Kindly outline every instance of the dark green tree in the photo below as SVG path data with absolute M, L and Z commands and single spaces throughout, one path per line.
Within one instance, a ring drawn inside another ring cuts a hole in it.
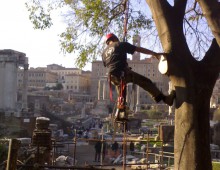
M 161 119 L 162 117 L 162 113 L 158 111 L 154 110 L 149 110 L 148 109 L 147 114 L 150 119 Z
M 63 88 L 63 87 L 62 83 L 57 83 L 55 87 L 54 86 L 54 90 L 62 90 Z
M 175 162 L 175 170 L 212 170 L 210 149 L 209 120 L 210 98 L 216 81 L 219 75 L 220 63 L 220 3 L 216 0 L 146 0 L 146 7 L 142 9 L 143 5 L 137 5 L 138 1 L 130 1 L 129 10 L 129 20 L 128 29 L 129 35 L 135 34 L 141 32 L 149 39 L 148 35 L 155 35 L 160 41 L 163 51 L 167 53 L 168 69 L 167 75 L 170 79 L 176 91 L 175 114 L 175 142 L 174 146 Z M 118 1 L 118 0 L 56 0 L 48 1 L 32 0 L 33 4 L 27 5 L 30 15 L 30 19 L 36 28 L 42 29 L 51 26 L 50 10 L 60 7 L 69 6 L 70 12 L 65 16 L 69 24 L 65 32 L 60 34 L 62 51 L 71 52 L 78 50 L 79 54 L 76 64 L 82 68 L 85 63 L 94 59 L 99 55 L 102 48 L 101 38 L 108 32 L 115 32 L 120 37 L 122 36 L 124 15 L 127 0 Z M 152 14 L 144 15 L 143 10 L 147 11 L 148 6 Z M 49 6 L 45 3 L 49 1 Z
M 2 161 L 5 161 L 7 158 L 8 151 L 6 145 L 2 144 L 0 144 L 0 164 L 4 162 Z
M 216 121 L 220 121 L 220 109 L 219 108 L 215 110 L 213 114 L 213 120 Z

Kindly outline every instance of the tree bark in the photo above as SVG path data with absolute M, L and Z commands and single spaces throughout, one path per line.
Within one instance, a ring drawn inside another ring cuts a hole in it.
M 219 46 L 220 46 L 220 2 L 219 2 L 216 0 L 196 0 L 199 4 L 202 10 L 203 14 L 207 20 L 209 26 L 213 34 L 217 41 Z
M 212 170 L 210 147 L 210 130 L 209 119 L 210 99 L 216 81 L 218 77 L 220 65 L 220 51 L 217 42 L 214 40 L 202 61 L 196 61 L 190 52 L 183 31 L 183 19 L 186 6 L 187 0 L 176 0 L 173 7 L 164 0 L 146 0 L 149 6 L 153 16 L 163 48 L 166 53 L 168 53 L 167 57 L 168 65 L 168 72 L 167 74 L 175 88 L 176 92 L 175 109 L 175 126 L 174 149 L 175 162 L 174 167 L 175 170 Z

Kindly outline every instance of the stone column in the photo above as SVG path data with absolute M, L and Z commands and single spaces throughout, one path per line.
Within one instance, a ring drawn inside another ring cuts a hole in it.
M 1 80 L 0 87 L 0 109 L 2 109 L 4 113 L 10 115 L 15 112 L 19 109 L 22 109 L 17 107 L 17 74 L 18 68 L 19 66 L 23 67 L 25 63 L 26 65 L 27 63 L 27 58 L 25 53 L 24 53 L 9 49 L 5 49 L 7 50 L 0 50 L 0 82 Z M 21 102 L 23 101 L 18 101 Z
M 24 64 L 24 71 L 23 75 L 24 73 L 23 80 L 23 87 L 22 92 L 23 90 L 22 99 L 22 110 L 23 108 L 26 112 L 27 110 L 27 91 L 28 77 L 28 69 L 29 65 L 28 64 Z
M 136 108 L 136 112 L 140 111 L 140 88 L 141 87 L 137 86 L 137 99 Z
M 130 110 L 134 110 L 135 108 L 134 109 L 135 105 L 135 99 L 133 98 L 135 98 L 134 94 L 135 96 L 133 89 L 134 84 L 132 83 L 127 83 L 126 87 L 127 85 L 126 89 L 127 89 L 126 101 L 129 105 Z
M 12 61 L 11 63 L 10 61 L 5 63 L 5 68 L 4 72 L 5 74 L 4 81 L 1 83 L 4 83 L 4 105 L 6 110 L 14 110 L 15 108 L 15 104 L 17 100 L 17 66 L 16 61 Z
M 100 100 L 101 90 L 101 80 L 99 80 L 98 85 L 98 102 Z
M 98 84 L 98 100 L 104 100 L 109 99 L 108 96 L 108 90 L 107 81 L 107 77 L 105 76 L 101 77 L 100 78 Z
M 106 79 L 106 99 L 110 100 L 108 99 L 110 99 L 109 91 L 110 89 L 108 79 Z
M 106 75 L 104 80 L 105 86 L 105 92 L 104 90 L 105 94 L 105 100 L 109 100 L 110 99 L 109 94 L 110 87 L 109 86 L 108 78 Z
M 4 60 L 3 60 L 0 58 L 1 59 L 0 64 L 0 83 L 1 81 L 0 86 L 0 109 L 4 109 L 4 97 L 3 99 L 5 86 L 4 80 L 5 74 L 4 68 L 5 70 L 5 64 Z
M 104 80 L 102 80 L 103 88 L 103 100 L 106 100 L 106 81 Z
M 19 52 L 12 50 L 0 50 L 0 81 L 1 79 L 0 88 L 0 109 L 2 109 L 6 112 L 10 114 L 14 112 L 16 110 L 17 94 L 17 70 L 19 65 L 22 64 L 23 64 L 23 60 L 26 58 L 24 53 Z

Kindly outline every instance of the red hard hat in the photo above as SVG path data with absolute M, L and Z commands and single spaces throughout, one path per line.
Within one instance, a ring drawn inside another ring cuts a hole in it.
M 113 38 L 113 37 L 118 39 L 118 38 L 115 34 L 111 33 L 110 33 L 108 34 L 107 34 L 105 38 L 105 40 L 106 44 L 108 40 L 112 38 Z

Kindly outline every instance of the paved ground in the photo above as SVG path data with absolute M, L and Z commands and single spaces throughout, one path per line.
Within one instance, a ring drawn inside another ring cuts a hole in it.
M 69 156 L 74 157 L 74 155 L 75 153 L 77 163 L 76 165 L 80 166 L 91 165 L 99 168 L 101 167 L 105 169 L 109 169 L 115 168 L 115 170 L 131 170 L 131 168 L 127 166 L 124 169 L 122 165 L 118 166 L 112 164 L 110 158 L 111 158 L 113 153 L 112 152 L 110 148 L 108 153 L 107 151 L 107 153 L 105 159 L 103 162 L 94 162 L 95 152 L 94 145 L 83 142 L 82 143 L 78 142 L 76 148 L 76 152 L 74 153 L 74 145 L 72 144 L 66 145 L 65 148 L 62 148 L 63 151 L 67 151 L 68 150 L 70 152 L 67 152 Z M 138 157 L 142 157 L 141 155 Z M 119 152 L 118 154 L 120 154 Z M 102 165 L 104 166 L 101 166 Z
M 57 149 L 58 156 L 61 155 L 65 155 L 65 156 L 69 155 L 70 157 L 74 157 L 74 154 L 75 154 L 76 160 L 76 165 L 79 166 L 92 165 L 92 166 L 100 168 L 101 167 L 105 169 L 110 169 L 115 168 L 115 170 L 123 170 L 123 167 L 121 166 L 115 166 L 111 163 L 110 158 L 113 157 L 109 154 L 113 154 L 108 152 L 107 153 L 103 162 L 94 162 L 95 155 L 95 151 L 94 144 L 90 144 L 83 142 L 77 142 L 76 149 L 75 153 L 74 152 L 74 148 L 76 147 L 72 144 L 66 144 L 64 148 L 62 147 Z M 130 168 L 126 166 L 126 170 L 130 170 Z M 101 166 L 102 165 L 104 166 Z M 108 165 L 110 166 L 107 166 Z
M 75 155 L 76 155 L 77 165 L 94 165 L 100 168 L 100 165 L 104 165 L 103 168 L 108 169 L 116 168 L 114 169 L 118 170 L 122 170 L 123 169 L 122 166 L 120 166 L 114 167 L 110 160 L 110 153 L 107 152 L 106 156 L 103 162 L 94 162 L 95 154 L 95 152 L 94 145 L 86 144 L 88 145 L 80 145 L 76 146 L 76 150 Z M 69 146 L 70 154 L 70 155 L 74 155 L 74 146 L 72 145 Z M 126 167 L 126 170 L 130 170 L 130 168 Z M 106 165 L 110 165 L 111 166 L 106 166 Z

